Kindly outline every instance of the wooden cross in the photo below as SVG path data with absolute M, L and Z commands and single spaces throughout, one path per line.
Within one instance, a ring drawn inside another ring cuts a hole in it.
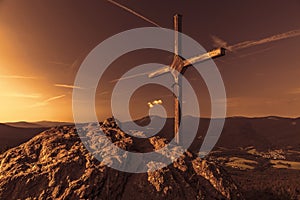
M 174 81 L 174 91 L 173 91 L 175 99 L 174 105 L 175 107 L 174 112 L 175 110 L 174 123 L 174 134 L 175 140 L 178 145 L 180 141 L 179 136 L 180 119 L 181 115 L 181 110 L 180 106 L 182 106 L 182 86 L 181 88 L 182 80 L 180 74 L 184 75 L 184 73 L 188 67 L 195 63 L 201 62 L 209 59 L 213 59 L 225 55 L 225 49 L 221 47 L 200 55 L 187 59 L 180 57 L 182 49 L 181 37 L 180 33 L 182 32 L 182 15 L 176 14 L 174 17 L 174 30 L 175 35 L 174 40 L 174 56 L 172 64 L 170 66 L 166 66 L 161 69 L 151 73 L 147 77 L 152 78 L 163 74 L 169 72 L 173 75 Z

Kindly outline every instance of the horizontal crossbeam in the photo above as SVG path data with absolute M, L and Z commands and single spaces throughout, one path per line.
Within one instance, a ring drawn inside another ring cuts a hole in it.
M 207 60 L 216 58 L 225 55 L 225 49 L 221 47 L 210 51 L 204 54 L 199 55 L 185 60 L 183 62 L 183 68 L 196 63 L 203 62 Z M 149 74 L 148 76 L 149 78 L 153 78 L 164 74 L 170 72 L 172 68 L 170 67 L 172 66 L 165 66 L 160 69 Z

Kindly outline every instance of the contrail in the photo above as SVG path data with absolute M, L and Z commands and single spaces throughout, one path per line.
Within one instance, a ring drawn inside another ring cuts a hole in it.
M 24 76 L 14 75 L 0 75 L 1 80 L 2 78 L 5 79 L 39 79 L 39 77 Z
M 124 80 L 130 79 L 141 76 L 146 75 L 148 75 L 151 71 L 147 72 L 146 72 L 133 75 L 124 77 L 117 79 L 111 80 L 110 82 L 112 83 Z
M 228 46 L 228 43 L 220 38 L 214 35 L 211 36 L 213 43 L 213 45 L 215 48 L 224 47 L 224 48 Z
M 47 99 L 41 102 L 35 104 L 29 107 L 38 107 L 45 106 L 49 104 L 49 102 L 59 99 L 63 98 L 67 95 L 58 95 L 60 96 L 55 96 Z
M 253 52 L 246 54 L 241 55 L 238 57 L 242 58 L 254 55 L 259 54 L 263 52 L 270 51 L 268 50 L 273 49 L 273 47 L 269 47 L 259 50 L 257 50 Z
M 300 29 L 296 29 L 298 30 L 294 30 L 287 32 L 275 35 L 265 38 L 258 40 L 247 41 L 241 42 L 230 46 L 224 47 L 232 51 L 246 48 L 262 44 L 271 42 L 280 40 L 294 37 L 299 36 L 300 36 Z
M 291 90 L 287 93 L 290 94 L 300 94 L 300 88 L 295 88 Z
M 109 2 L 127 11 L 140 18 L 158 27 L 163 28 L 160 25 L 149 19 L 140 14 L 129 8 L 119 3 L 112 0 L 106 0 Z
M 36 99 L 41 97 L 41 95 L 37 94 L 28 94 L 18 93 L 14 93 L 12 94 L 1 94 L 0 96 L 3 97 L 9 97 L 24 98 L 31 98 Z
M 73 89 L 84 89 L 82 88 L 77 86 L 64 84 L 54 84 L 54 86 L 59 87 Z
M 55 96 L 47 99 L 43 102 L 48 102 L 62 98 L 66 96 L 67 95 L 58 95 L 60 96 Z

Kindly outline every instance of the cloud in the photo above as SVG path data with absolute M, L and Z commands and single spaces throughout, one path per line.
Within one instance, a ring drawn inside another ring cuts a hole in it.
M 14 75 L 0 75 L 0 79 L 39 79 L 39 77 L 26 76 Z
M 149 102 L 147 103 L 149 107 L 150 108 L 151 108 L 155 105 L 162 104 L 163 103 L 161 99 L 157 100 L 155 100 L 151 102 Z
M 54 86 L 59 87 L 73 89 L 84 89 L 82 87 L 74 86 L 74 85 L 60 84 L 54 84 Z
M 65 97 L 67 95 L 58 95 L 60 96 L 55 96 L 47 99 L 41 102 L 39 102 L 31 106 L 32 107 L 39 107 L 47 105 L 52 101 L 54 101 Z

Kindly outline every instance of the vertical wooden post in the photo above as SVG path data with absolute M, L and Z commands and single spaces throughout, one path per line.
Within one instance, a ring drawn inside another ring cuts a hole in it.
M 174 40 L 175 44 L 174 51 L 176 55 L 182 54 L 181 53 L 182 46 L 181 42 L 181 39 L 179 33 L 183 32 L 182 31 L 182 15 L 178 14 L 177 13 L 174 17 L 174 24 L 175 36 Z
M 175 83 L 174 86 L 174 92 L 175 98 L 174 107 L 175 105 L 174 112 L 175 116 L 174 117 L 174 135 L 176 143 L 179 144 L 180 140 L 180 129 L 179 131 L 180 124 L 181 110 L 180 106 L 182 106 L 182 101 L 181 97 L 182 93 L 181 82 L 180 72 L 175 69 L 172 70 L 174 70 L 172 74 L 173 74 Z M 175 55 L 174 60 L 181 54 L 182 47 L 181 40 L 179 33 L 182 32 L 182 15 L 176 14 L 174 17 L 174 30 L 175 34 L 174 43 L 175 41 L 174 51 Z

